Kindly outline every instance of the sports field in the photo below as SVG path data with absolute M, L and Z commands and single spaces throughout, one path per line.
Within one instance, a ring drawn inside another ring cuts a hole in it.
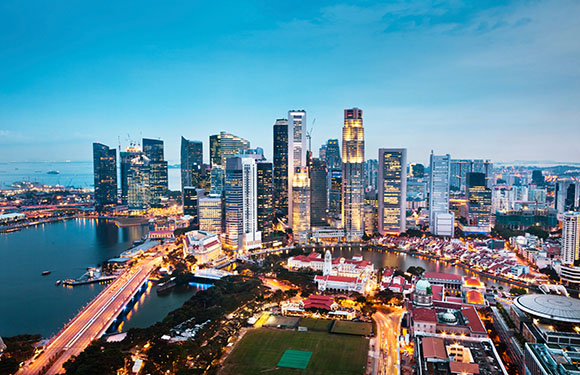
M 302 318 L 299 324 L 299 326 L 308 328 L 309 331 L 314 331 L 329 332 L 330 326 L 332 322 L 332 320 L 322 319 L 306 318 Z
M 331 332 L 334 333 L 356 335 L 365 336 L 369 336 L 371 333 L 372 327 L 371 323 L 356 322 L 337 320 L 334 325 Z
M 362 337 L 346 335 L 336 335 L 323 332 L 310 331 L 306 332 L 261 328 L 249 331 L 237 345 L 227 359 L 220 374 L 225 375 L 254 375 L 262 373 L 266 374 L 301 375 L 357 375 L 364 374 L 368 355 L 368 340 Z M 312 355 L 305 370 L 297 369 L 276 367 L 286 350 L 292 350 L 311 351 Z

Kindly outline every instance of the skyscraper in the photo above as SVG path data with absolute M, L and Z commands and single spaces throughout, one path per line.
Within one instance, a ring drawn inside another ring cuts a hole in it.
M 200 210 L 200 206 L 199 202 L 203 196 L 203 190 L 192 187 L 187 186 L 182 188 L 183 194 L 183 215 L 191 216 L 190 225 L 193 229 L 200 229 L 199 222 Z
M 343 143 L 342 172 L 342 221 L 348 241 L 357 241 L 363 236 L 363 216 L 364 184 L 364 144 L 363 113 L 361 109 L 354 108 L 344 110 Z
M 219 196 L 223 195 L 224 189 L 225 173 L 224 169 L 219 167 L 211 168 L 210 175 L 210 194 L 219 195 Z
M 574 265 L 580 258 L 580 212 L 567 212 L 563 214 L 562 227 L 562 247 L 561 252 L 562 264 L 569 265 Z
M 124 152 L 120 152 L 120 169 L 121 191 L 121 203 L 125 205 L 128 204 L 128 192 L 129 188 L 128 181 L 130 170 L 132 163 L 131 164 L 132 159 L 142 154 L 141 150 L 137 145 L 133 144 L 128 146 Z
M 288 114 L 288 226 L 294 228 L 293 221 L 295 217 L 303 217 L 309 213 L 294 212 L 293 209 L 301 209 L 302 205 L 295 206 L 296 199 L 292 198 L 294 182 L 302 189 L 306 184 L 309 188 L 310 183 L 303 180 L 308 178 L 307 165 L 306 122 L 306 112 L 303 110 L 291 110 Z M 300 174 L 299 178 L 294 179 L 294 174 Z M 308 204 L 307 210 L 311 209 Z
M 223 225 L 222 221 L 223 215 L 223 206 L 222 197 L 219 195 L 211 195 L 200 197 L 198 202 L 199 214 L 199 230 L 220 234 L 223 232 Z
M 469 217 L 470 225 L 479 227 L 479 231 L 488 232 L 491 230 L 491 189 L 487 188 L 486 175 L 483 173 L 472 172 L 467 174 L 467 190 L 469 202 Z
M 258 229 L 257 218 L 257 171 L 256 158 L 249 156 L 237 156 L 228 158 L 226 162 L 225 197 L 226 243 L 232 250 L 249 250 L 261 246 L 261 233 Z
M 182 189 L 185 187 L 199 187 L 202 176 L 203 154 L 203 143 L 200 141 L 193 141 L 186 139 L 182 136 L 181 139 L 181 183 Z
M 233 157 L 241 150 L 246 150 L 250 148 L 250 142 L 242 138 L 223 131 L 218 134 L 210 136 L 210 159 L 211 167 L 220 166 L 224 168 L 226 164 L 226 160 L 231 157 Z
M 381 148 L 379 151 L 379 182 L 378 197 L 379 231 L 382 235 L 389 234 L 399 234 L 406 231 L 406 206 L 407 160 L 407 153 L 406 149 L 397 148 L 393 149 L 387 149 Z
M 328 215 L 333 218 L 337 218 L 340 219 L 342 214 L 342 169 L 333 168 L 335 169 L 329 169 L 328 176 Z
M 133 156 L 130 160 L 130 164 L 128 168 L 127 179 L 128 192 L 127 193 L 127 200 L 128 208 L 132 210 L 145 210 L 149 208 L 152 202 L 152 192 L 150 160 L 144 153 L 140 152 L 133 155 Z
M 311 226 L 323 226 L 327 225 L 326 219 L 327 215 L 328 200 L 327 191 L 327 170 L 326 165 L 320 158 L 313 158 L 309 169 L 311 194 L 310 215 Z
M 306 244 L 310 236 L 311 227 L 310 216 L 310 208 L 311 203 L 310 196 L 310 180 L 307 169 L 297 169 L 293 175 L 292 194 L 292 224 L 293 238 L 295 243 Z
M 469 160 L 451 160 L 450 167 L 450 190 L 459 192 L 464 193 L 466 192 L 466 179 L 467 173 L 472 172 L 472 162 Z
M 273 232 L 274 210 L 273 201 L 274 197 L 273 192 L 273 167 L 272 162 L 262 160 L 257 162 L 257 213 L 258 231 L 260 231 L 264 242 L 271 240 Z
M 472 166 L 471 171 L 475 173 L 482 173 L 485 175 L 486 187 L 491 188 L 495 183 L 495 178 L 493 167 L 493 163 L 489 160 L 472 160 Z
M 326 164 L 329 169 L 334 168 L 342 168 L 342 160 L 340 152 L 339 143 L 338 139 L 329 139 L 326 144 L 325 151 L 325 157 L 320 159 L 325 161 Z
M 365 162 L 365 189 L 377 190 L 378 178 L 378 160 L 374 159 L 370 159 Z
M 274 208 L 279 211 L 284 216 L 288 216 L 288 153 L 289 149 L 288 144 L 288 119 L 277 119 L 273 128 L 273 180 L 274 202 Z
M 580 183 L 569 178 L 564 178 L 566 179 L 561 179 L 556 182 L 555 197 L 555 207 L 557 211 L 560 215 L 577 207 L 580 205 Z
M 116 150 L 100 143 L 93 143 L 94 184 L 95 192 L 95 207 L 97 211 L 99 211 L 108 206 L 113 206 L 117 204 L 117 181 L 116 158 Z
M 164 148 L 162 140 L 149 139 L 143 138 L 143 151 L 145 155 L 149 160 L 149 165 L 150 175 L 149 179 L 151 199 L 151 203 L 156 204 L 160 202 L 162 197 L 166 197 L 168 190 L 168 166 L 167 161 L 164 160 Z
M 449 205 L 450 181 L 450 158 L 449 154 L 443 155 L 434 155 L 432 151 L 430 158 L 429 212 L 429 225 L 431 233 L 436 235 L 449 236 L 453 236 L 453 222 L 450 218 Z

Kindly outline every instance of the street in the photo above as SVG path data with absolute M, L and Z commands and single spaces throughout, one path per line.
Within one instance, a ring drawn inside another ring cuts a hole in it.
M 376 337 L 375 352 L 373 370 L 373 375 L 395 375 L 399 374 L 399 351 L 398 336 L 399 324 L 403 310 L 399 307 L 395 307 L 393 312 L 389 313 L 378 311 L 372 316 L 376 323 L 377 330 Z

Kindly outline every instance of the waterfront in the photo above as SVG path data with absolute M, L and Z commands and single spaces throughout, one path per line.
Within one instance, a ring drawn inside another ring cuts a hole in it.
M 73 287 L 55 286 L 56 281 L 71 277 L 76 278 L 85 272 L 87 267 L 94 266 L 106 260 L 117 256 L 145 234 L 145 230 L 141 227 L 120 228 L 111 222 L 103 220 L 83 219 L 75 219 L 69 221 L 35 226 L 16 232 L 0 235 L 0 327 L 0 336 L 10 336 L 23 333 L 38 333 L 47 337 L 59 331 L 67 321 L 75 315 L 79 309 L 95 297 L 103 288 L 103 284 L 95 284 Z M 148 326 L 161 319 L 170 311 L 179 306 L 193 294 L 196 289 L 192 289 L 185 293 L 177 293 L 159 297 L 153 288 L 151 293 L 143 295 L 131 324 L 137 327 Z M 42 276 L 42 271 L 51 271 L 50 275 Z

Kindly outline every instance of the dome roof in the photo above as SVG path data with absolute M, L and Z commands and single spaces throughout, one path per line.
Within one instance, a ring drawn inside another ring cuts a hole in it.
M 453 323 L 457 322 L 457 318 L 456 317 L 453 313 L 449 312 L 445 312 L 447 313 L 442 314 L 441 318 L 444 322 L 449 323 Z
M 416 291 L 420 291 L 427 292 L 428 288 L 432 287 L 431 286 L 430 282 L 426 280 L 422 279 L 416 283 L 415 289 Z

